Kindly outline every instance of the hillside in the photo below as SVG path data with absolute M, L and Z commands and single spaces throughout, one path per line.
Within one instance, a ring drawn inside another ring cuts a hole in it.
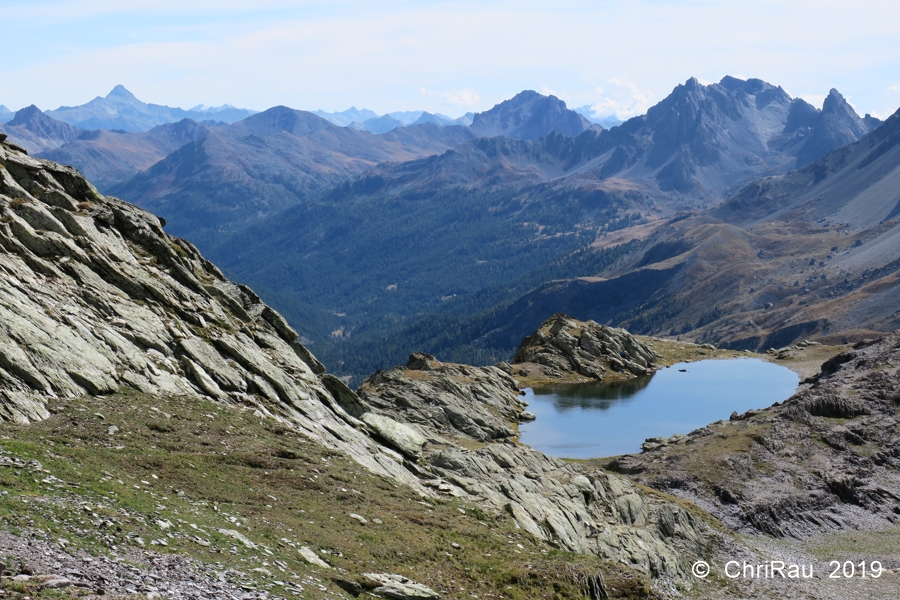
M 443 364 L 418 354 L 404 367 L 372 376 L 359 397 L 334 377 L 297 341 L 297 334 L 247 287 L 230 282 L 188 242 L 166 235 L 158 218 L 120 200 L 101 195 L 73 169 L 30 157 L 0 140 L 0 263 L 5 285 L 0 288 L 0 413 L 3 494 L 0 498 L 0 546 L 18 561 L 7 565 L 19 578 L 3 585 L 19 596 L 46 588 L 64 588 L 156 593 L 162 588 L 187 598 L 262 588 L 278 597 L 308 587 L 315 598 L 342 597 L 347 589 L 385 594 L 393 582 L 429 592 L 428 598 L 470 590 L 502 590 L 512 598 L 582 597 L 614 585 L 629 595 L 669 595 L 671 588 L 690 589 L 689 564 L 712 551 L 707 541 L 720 535 L 682 506 L 639 489 L 618 476 L 549 458 L 514 442 L 523 408 L 516 383 L 503 368 Z M 395 412 L 386 400 L 397 394 L 440 405 L 447 414 L 465 414 L 446 428 Z M 160 564 L 172 575 L 160 579 Z M 69 565 L 65 573 L 44 573 Z
M 188 118 L 176 123 L 160 125 L 146 132 L 107 131 L 103 129 L 82 133 L 75 139 L 56 149 L 45 150 L 37 154 L 42 157 L 77 168 L 101 190 L 105 191 L 147 169 L 186 144 L 199 139 L 208 133 L 208 127 Z
M 188 143 L 128 181 L 112 187 L 110 191 L 158 213 L 173 222 L 174 232 L 188 237 L 204 247 L 222 231 L 232 231 L 249 222 L 298 204 L 312 194 L 322 192 L 384 161 L 403 161 L 446 150 L 472 136 L 465 128 L 441 127 L 430 124 L 413 126 L 380 136 L 335 125 L 312 114 L 283 107 L 275 107 L 231 125 L 207 126 L 208 133 Z

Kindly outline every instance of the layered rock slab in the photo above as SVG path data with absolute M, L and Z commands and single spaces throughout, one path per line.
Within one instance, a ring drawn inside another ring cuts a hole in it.
M 0 144 L 0 419 L 24 423 L 49 417 L 48 403 L 68 398 L 111 393 L 125 385 L 148 393 L 202 397 L 247 406 L 293 427 L 330 448 L 350 456 L 373 471 L 421 489 L 416 478 L 402 466 L 402 457 L 372 439 L 367 425 L 348 414 L 334 396 L 342 390 L 339 380 L 323 382 L 324 368 L 297 341 L 297 333 L 248 288 L 230 282 L 188 242 L 166 235 L 161 219 L 116 198 L 103 196 L 74 169 L 31 157 L 13 145 Z

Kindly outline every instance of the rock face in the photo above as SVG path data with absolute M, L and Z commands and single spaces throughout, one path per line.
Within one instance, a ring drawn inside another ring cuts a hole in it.
M 806 381 L 796 395 L 779 405 L 732 416 L 730 422 L 718 422 L 677 439 L 657 440 L 642 455 L 619 458 L 614 465 L 644 483 L 692 500 L 738 531 L 800 538 L 825 531 L 896 523 L 900 512 L 900 442 L 897 413 L 900 398 L 900 331 L 867 346 L 839 355 L 823 364 L 821 374 Z
M 510 437 L 524 408 L 514 380 L 500 367 L 471 367 L 441 363 L 426 354 L 412 355 L 407 366 L 377 373 L 363 383 L 359 391 L 360 399 L 379 413 L 399 420 L 411 420 L 427 441 L 420 447 L 418 465 L 422 477 L 431 477 L 430 484 L 443 493 L 464 497 L 484 506 L 509 512 L 523 530 L 555 547 L 574 552 L 591 553 L 645 569 L 662 580 L 678 580 L 687 573 L 686 556 L 703 554 L 710 539 L 701 524 L 679 506 L 648 497 L 622 478 L 552 458 L 516 442 Z
M 161 220 L 121 200 L 102 196 L 73 169 L 26 155 L 0 142 L 0 398 L 0 418 L 23 423 L 48 417 L 47 403 L 55 399 L 112 393 L 124 385 L 149 393 L 209 397 L 218 401 L 249 405 L 292 426 L 328 447 L 352 456 L 369 469 L 419 488 L 417 480 L 401 464 L 400 457 L 371 439 L 368 426 L 348 414 L 337 398 L 352 392 L 328 374 L 297 341 L 297 334 L 248 288 L 230 282 L 189 243 L 164 234 Z
M 518 437 L 515 426 L 525 406 L 518 399 L 516 382 L 506 373 L 497 367 L 474 367 L 441 363 L 430 355 L 418 353 L 411 356 L 406 368 L 401 367 L 377 373 L 365 381 L 359 392 L 362 400 L 380 413 L 389 415 L 396 420 L 416 424 L 443 435 L 462 435 L 483 442 Z
M 568 374 L 575 374 L 601 381 L 612 372 L 629 375 L 646 375 L 656 368 L 656 361 L 660 358 L 647 346 L 624 330 L 600 325 L 593 321 L 582 322 L 558 312 L 546 320 L 535 333 L 525 338 L 515 354 L 514 364 L 519 365 L 530 363 L 542 366 L 544 374 L 551 377 L 558 377 Z

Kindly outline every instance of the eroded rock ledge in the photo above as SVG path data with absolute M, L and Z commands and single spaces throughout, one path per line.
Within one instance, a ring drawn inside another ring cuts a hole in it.
M 595 380 L 602 380 L 612 377 L 627 377 L 645 375 L 657 368 L 656 364 L 660 357 L 647 346 L 623 329 L 604 326 L 592 321 L 583 322 L 558 312 L 546 320 L 534 333 L 523 340 L 514 357 L 514 372 L 518 375 L 531 378 L 543 376 L 548 378 L 559 379 L 574 376 Z

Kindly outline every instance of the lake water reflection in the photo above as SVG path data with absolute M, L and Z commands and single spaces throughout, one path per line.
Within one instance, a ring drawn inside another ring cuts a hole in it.
M 622 382 L 557 385 L 527 389 L 525 399 L 530 403 L 529 410 L 538 417 L 534 422 L 520 425 L 521 441 L 551 456 L 585 458 L 640 452 L 640 445 L 646 438 L 686 433 L 720 419 L 727 419 L 733 411 L 742 412 L 754 408 L 764 408 L 792 396 L 799 382 L 798 376 L 788 369 L 757 359 L 711 360 L 675 364 L 652 375 Z

